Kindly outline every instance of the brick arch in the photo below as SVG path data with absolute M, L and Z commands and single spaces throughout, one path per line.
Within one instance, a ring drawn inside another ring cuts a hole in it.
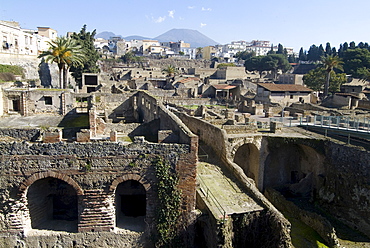
M 249 140 L 247 141 L 243 139 L 239 141 L 232 147 L 231 151 L 231 155 L 230 153 L 232 159 L 234 158 L 236 153 L 240 147 L 247 144 L 251 144 L 255 146 L 260 153 L 260 147 L 255 140 L 249 141 Z
M 35 181 L 45 178 L 50 177 L 59 179 L 67 183 L 73 187 L 76 191 L 77 196 L 78 195 L 83 195 L 84 193 L 82 189 L 78 184 L 76 181 L 75 181 L 70 177 L 68 175 L 52 171 L 47 171 L 45 172 L 35 173 L 24 181 L 19 188 L 20 192 L 24 193 L 25 192 L 27 191 L 28 187 L 32 185 Z
M 137 174 L 126 174 L 126 175 L 116 178 L 112 183 L 109 189 L 110 194 L 111 193 L 114 193 L 118 185 L 123 182 L 130 180 L 134 180 L 139 182 L 142 184 L 146 191 L 149 191 L 151 187 L 150 183 L 144 178 L 141 176 Z

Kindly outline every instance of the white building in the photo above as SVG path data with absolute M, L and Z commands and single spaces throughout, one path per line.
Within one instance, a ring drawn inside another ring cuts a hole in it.
M 22 29 L 18 22 L 8 21 L 0 21 L 0 40 L 1 38 L 0 54 L 17 55 L 28 55 L 37 56 L 43 51 L 48 50 L 49 46 L 47 42 L 57 37 L 57 32 L 50 28 L 42 27 L 38 27 L 37 32 L 36 30 Z

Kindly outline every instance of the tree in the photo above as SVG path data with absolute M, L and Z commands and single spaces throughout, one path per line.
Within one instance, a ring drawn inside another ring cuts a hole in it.
M 295 56 L 291 54 L 291 55 L 288 56 L 288 62 L 291 63 L 297 63 L 298 61 L 297 62 L 297 57 L 295 57 Z
M 291 68 L 291 66 L 285 56 L 281 54 L 268 54 L 270 55 L 263 56 L 259 56 L 253 57 L 245 61 L 245 66 L 248 71 L 258 71 L 260 75 L 261 78 L 262 76 L 262 72 L 265 71 L 271 71 L 273 75 L 273 78 L 276 79 L 277 74 L 278 70 L 280 70 L 285 73 L 287 71 Z
M 306 51 L 305 53 L 302 46 L 299 52 L 299 58 L 298 56 L 299 61 L 307 61 L 307 56 Z
M 239 59 L 237 60 L 246 60 L 257 55 L 256 54 L 254 51 L 244 51 L 242 52 L 237 52 L 235 56 L 237 58 Z
M 368 70 L 369 72 L 370 64 L 370 52 L 368 49 L 364 48 L 363 49 L 359 48 L 354 48 L 356 49 L 350 49 L 346 50 L 343 54 L 344 70 L 347 74 L 351 75 L 355 78 L 362 78 L 367 75 Z
M 168 77 L 172 77 L 177 73 L 178 73 L 177 67 L 176 69 L 173 65 L 168 65 L 166 68 L 162 69 L 162 72 L 168 73 L 167 74 Z
M 339 70 L 343 71 L 343 66 L 342 68 L 343 61 L 337 56 L 327 55 L 329 56 L 323 57 L 322 58 L 322 62 L 327 74 L 326 75 L 326 80 L 324 90 L 324 97 L 327 97 L 329 89 L 331 72 L 335 69 L 339 69 Z
M 319 61 L 320 59 L 319 52 L 319 48 L 315 45 L 311 45 L 309 50 L 308 51 L 307 56 L 307 60 L 309 61 L 316 62 L 314 61 Z
M 306 74 L 303 77 L 304 84 L 311 89 L 315 91 L 322 91 L 326 82 L 327 78 L 327 72 L 324 67 L 317 67 L 317 68 L 310 71 Z M 336 73 L 333 71 L 331 71 L 330 82 L 328 90 L 332 93 L 338 92 L 342 84 L 347 82 L 345 73 Z
M 276 54 L 276 51 L 275 53 L 273 45 L 272 43 L 270 51 L 266 54 L 268 55 L 273 54 Z
M 77 44 L 77 42 L 71 38 L 61 37 L 57 37 L 55 40 L 48 42 L 49 46 L 49 50 L 41 53 L 37 58 L 45 58 L 45 62 L 53 62 L 57 63 L 59 70 L 59 88 L 67 88 L 67 74 L 71 66 L 77 66 L 83 64 L 86 60 L 86 56 L 84 51 L 81 45 Z
M 333 47 L 331 53 L 331 55 L 335 56 L 339 56 L 338 55 L 337 51 L 335 47 Z
M 267 55 L 263 61 L 261 61 L 265 63 L 265 70 L 271 70 L 273 75 L 274 81 L 277 77 L 277 73 L 279 69 L 280 70 L 284 73 L 291 69 L 291 66 L 288 61 L 285 55 L 281 54 L 270 54 L 272 55 Z
M 320 57 L 320 60 L 322 56 L 325 56 L 325 52 L 323 47 L 321 43 L 318 50 L 319 59 Z
M 128 51 L 130 52 L 126 52 L 123 56 L 122 55 L 120 59 L 125 63 L 128 65 L 132 64 L 131 63 L 136 61 L 135 55 L 132 51 Z
M 326 45 L 325 52 L 325 56 L 330 55 L 332 55 L 332 50 L 331 46 L 329 42 L 327 42 Z
M 284 48 L 280 43 L 278 45 L 278 49 L 276 53 L 277 54 L 284 54 Z
M 350 41 L 349 49 L 355 49 L 356 47 L 356 45 L 354 41 L 352 41 L 351 43 Z
M 303 81 L 306 86 L 311 89 L 318 92 L 323 90 L 323 87 L 325 83 L 326 77 L 326 73 L 323 67 L 318 67 L 315 69 L 311 70 L 306 74 L 303 77 Z
M 263 65 L 262 60 L 264 56 L 256 56 L 254 57 L 250 57 L 249 59 L 245 60 L 244 66 L 246 67 L 246 70 L 251 71 L 258 71 L 260 75 L 260 79 L 262 76 L 262 74 L 265 69 Z
M 86 25 L 84 25 L 79 33 L 73 33 L 71 37 L 74 40 L 84 49 L 86 58 L 82 64 L 71 66 L 72 75 L 80 86 L 82 83 L 82 73 L 97 73 L 100 71 L 97 62 L 99 59 L 99 55 L 94 46 L 94 43 L 96 31 L 95 29 L 92 33 L 86 31 Z

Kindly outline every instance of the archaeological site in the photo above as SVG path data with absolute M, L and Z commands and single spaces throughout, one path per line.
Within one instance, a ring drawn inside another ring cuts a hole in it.
M 57 66 L 35 57 L 14 57 L 1 55 L 1 64 L 17 65 L 23 68 L 25 75 L 0 83 L 0 247 L 68 247 L 72 248 L 95 247 L 257 247 L 370 247 L 370 125 L 369 102 L 343 93 L 321 102 L 314 91 L 299 83 L 278 83 L 254 72 L 247 72 L 243 66 L 228 66 L 201 59 L 167 58 L 149 58 L 131 63 L 106 59 L 98 62 L 100 73 L 82 73 L 79 83 L 70 74 L 66 75 L 67 87 L 59 87 Z M 166 67 L 177 70 L 164 72 Z

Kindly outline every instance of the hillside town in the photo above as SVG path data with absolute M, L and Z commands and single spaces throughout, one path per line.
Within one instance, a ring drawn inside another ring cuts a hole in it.
M 298 53 L 291 48 L 264 40 L 239 41 L 196 47 L 186 40 L 162 41 L 151 39 L 125 39 L 120 36 L 97 38 L 96 30 L 89 32 L 85 24 L 81 30 L 61 35 L 51 27 L 38 27 L 34 30 L 24 29 L 16 21 L 0 21 L 0 153 L 0 247 L 370 247 L 369 133 L 370 129 L 370 64 L 353 62 L 370 54 L 368 43 L 345 43 L 338 49 L 314 45 Z

